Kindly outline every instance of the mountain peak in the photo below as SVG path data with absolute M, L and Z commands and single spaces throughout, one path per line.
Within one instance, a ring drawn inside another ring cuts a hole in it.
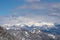
M 21 23 L 11 24 L 4 24 L 1 26 L 18 26 L 22 27 L 26 25 L 30 27 L 33 25 L 36 26 L 41 26 L 41 27 L 45 25 L 49 27 L 55 26 L 54 25 L 54 23 L 42 22 L 41 23 L 35 22 L 29 22 L 27 23 L 23 23 L 25 24 Z

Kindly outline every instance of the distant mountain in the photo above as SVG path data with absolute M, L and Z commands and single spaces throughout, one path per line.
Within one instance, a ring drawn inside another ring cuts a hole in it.
M 60 31 L 59 33 L 60 29 L 60 24 L 55 24 L 55 27 L 49 29 L 49 31 L 46 31 L 53 34 L 59 34 L 60 36 Z
M 12 29 L 16 29 L 23 28 L 27 30 L 33 30 L 31 29 L 36 28 L 44 32 L 50 33 L 53 34 L 59 34 L 60 36 L 60 24 L 54 23 L 56 24 L 50 23 L 36 23 L 31 25 L 25 24 L 19 24 L 11 25 L 7 24 L 3 25 L 7 30 Z

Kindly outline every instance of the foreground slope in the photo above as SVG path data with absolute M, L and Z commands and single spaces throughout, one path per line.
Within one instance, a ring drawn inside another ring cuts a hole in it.
M 27 30 L 23 28 L 18 28 L 17 26 L 17 29 L 13 28 L 15 29 L 11 29 L 7 30 L 1 27 L 0 28 L 0 40 L 60 40 L 60 35 L 56 35 L 50 34 L 43 32 L 38 29 L 34 28 L 31 30 Z

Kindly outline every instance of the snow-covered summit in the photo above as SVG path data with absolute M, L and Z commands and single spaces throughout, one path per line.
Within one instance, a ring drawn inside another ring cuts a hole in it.
M 46 26 L 51 27 L 55 25 L 53 23 L 43 22 L 40 23 L 36 22 L 29 22 L 27 23 L 23 23 L 11 24 L 4 24 L 1 26 L 18 26 L 22 27 L 26 25 L 30 27 L 33 25 L 36 26 L 40 26 L 41 27 L 45 25 L 48 25 Z

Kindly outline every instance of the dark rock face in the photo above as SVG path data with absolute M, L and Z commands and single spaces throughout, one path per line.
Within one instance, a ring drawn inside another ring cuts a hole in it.
M 0 26 L 0 40 L 15 40 L 14 37 L 5 30 Z
M 34 28 L 31 30 L 27 30 L 22 28 L 18 29 L 14 29 L 6 30 L 1 27 L 0 30 L 2 30 L 0 33 L 0 40 L 60 40 L 60 35 L 55 35 L 46 33 L 39 30 L 35 28 Z

